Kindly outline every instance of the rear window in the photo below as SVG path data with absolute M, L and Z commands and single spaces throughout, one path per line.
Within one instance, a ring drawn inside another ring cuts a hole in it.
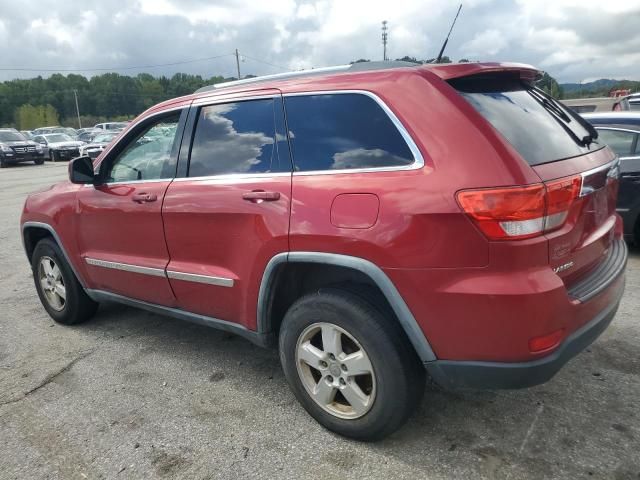
M 414 161 L 413 154 L 398 129 L 387 114 L 375 100 L 367 95 L 355 93 L 325 94 L 287 97 L 285 101 L 288 125 L 296 171 L 318 171 L 369 168 L 400 167 L 411 165 Z
M 589 136 L 589 131 L 560 104 L 549 97 L 543 96 L 536 90 L 516 78 L 474 77 L 461 78 L 450 82 L 458 91 L 494 128 L 500 132 L 528 163 L 532 166 L 581 155 L 602 147 L 594 142 L 588 147 L 583 144 L 582 139 Z

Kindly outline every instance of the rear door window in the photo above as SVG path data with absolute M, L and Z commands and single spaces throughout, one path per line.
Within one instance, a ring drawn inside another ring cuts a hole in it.
M 403 167 L 414 163 L 414 157 L 407 143 L 389 116 L 375 100 L 367 95 L 355 93 L 323 94 L 285 97 L 286 112 L 295 170 L 304 172 L 309 171 L 344 170 L 364 168 Z
M 581 155 L 602 147 L 595 141 L 586 147 L 581 140 L 589 136 L 589 131 L 561 104 L 533 89 L 518 79 L 509 77 L 503 78 L 477 76 L 453 80 L 450 82 L 458 91 L 516 150 L 532 166 Z
M 193 177 L 233 174 L 250 174 L 290 172 L 291 166 L 284 128 L 275 128 L 283 119 L 281 99 L 269 98 L 211 105 L 202 107 L 198 116 L 190 156 L 188 176 Z

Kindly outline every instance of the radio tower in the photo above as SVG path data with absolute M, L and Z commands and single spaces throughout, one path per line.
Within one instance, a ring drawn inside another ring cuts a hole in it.
M 388 60 L 387 55 L 387 50 L 388 30 L 387 23 L 389 23 L 385 20 L 386 21 L 382 21 L 382 33 L 383 55 L 383 60 L 386 61 Z

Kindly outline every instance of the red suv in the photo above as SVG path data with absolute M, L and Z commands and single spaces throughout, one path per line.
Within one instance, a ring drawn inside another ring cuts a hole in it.
M 67 325 L 85 321 L 95 313 L 99 302 L 114 301 L 236 333 L 262 346 L 278 346 L 284 373 L 296 397 L 313 417 L 330 430 L 359 439 L 379 439 L 400 427 L 420 399 L 426 374 L 443 387 L 516 388 L 547 382 L 567 361 L 596 339 L 612 320 L 623 293 L 627 252 L 615 207 L 618 182 L 618 160 L 611 150 L 598 143 L 594 128 L 534 86 L 540 71 L 521 64 L 397 65 L 387 62 L 260 78 L 207 87 L 194 94 L 159 104 L 139 116 L 93 163 L 87 156 L 75 159 L 69 166 L 70 180 L 28 197 L 22 217 L 23 239 L 41 301 L 52 319 Z

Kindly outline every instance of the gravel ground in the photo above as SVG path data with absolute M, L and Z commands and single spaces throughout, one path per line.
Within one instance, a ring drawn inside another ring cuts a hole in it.
M 549 383 L 529 390 L 447 393 L 428 389 L 421 407 L 407 426 L 386 440 L 372 445 L 349 441 L 325 431 L 304 412 L 288 389 L 275 352 L 260 349 L 239 338 L 210 329 L 116 305 L 102 305 L 94 320 L 77 328 L 55 325 L 40 306 L 20 241 L 18 223 L 24 199 L 28 192 L 66 177 L 66 164 L 46 164 L 42 166 L 25 165 L 0 171 L 0 302 L 0 479 L 167 478 L 413 478 L 595 478 L 640 479 L 640 250 L 631 251 L 625 296 L 614 323 L 593 346 L 573 360 Z

